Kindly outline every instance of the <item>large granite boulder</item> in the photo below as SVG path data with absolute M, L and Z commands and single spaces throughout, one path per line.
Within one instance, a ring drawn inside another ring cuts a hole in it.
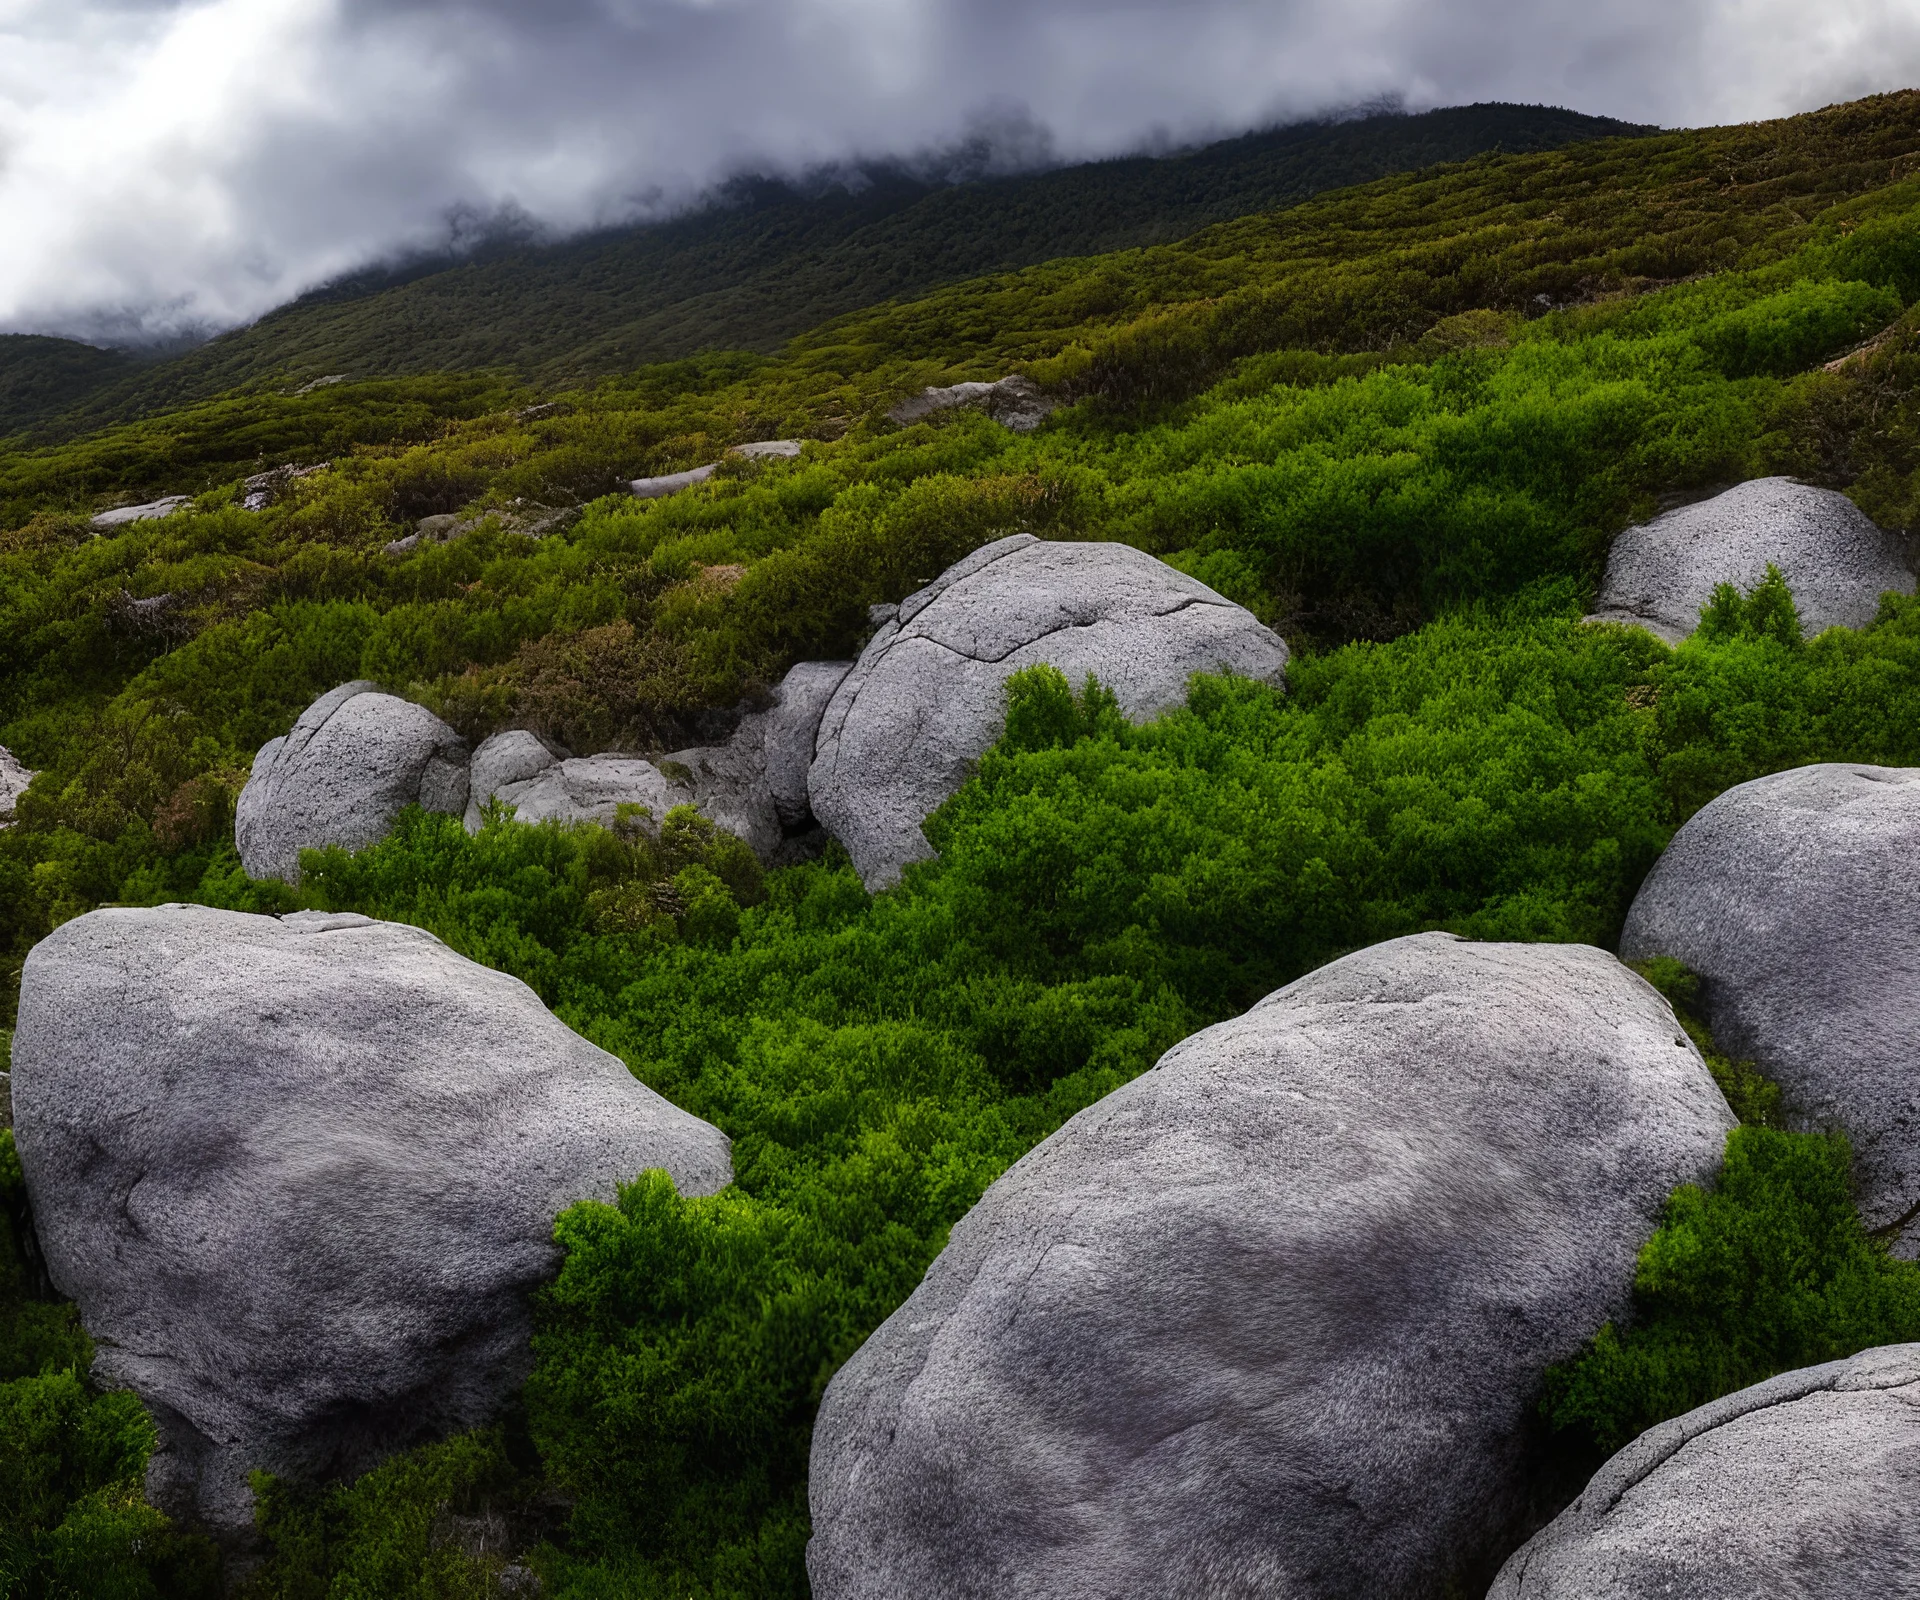
M 1920 1593 L 1920 1529 L 1912 1512 L 1920 1493 L 1920 1344 L 1874 1349 L 1852 1358 L 1781 1375 L 1651 1429 L 1609 1461 L 1574 1505 L 1512 1557 L 1497 1578 L 1488 1600 L 1671 1600 L 1903 1600 Z
M 27 768 L 4 747 L 0 747 L 0 829 L 10 825 L 18 801 L 28 788 L 35 773 Z
M 289 734 L 261 748 L 236 808 L 235 833 L 242 864 L 251 877 L 299 881 L 299 851 L 336 845 L 355 851 L 385 838 L 399 814 L 410 804 L 457 815 L 465 811 L 468 797 L 468 747 L 456 732 L 420 705 L 379 692 L 371 682 L 355 681 L 322 695 L 299 717 Z
M 810 1578 L 818 1600 L 914 1597 L 1435 1597 L 1491 1568 L 1526 1530 L 1543 1472 L 1535 1413 L 1543 1372 L 1628 1308 L 1636 1256 L 1673 1188 L 1712 1176 L 1734 1120 L 1702 1061 L 1655 990 L 1607 954 L 1586 946 L 1473 944 L 1425 933 L 1344 957 L 1172 1049 L 1154 1069 L 1081 1112 L 993 1183 L 909 1298 L 831 1380 L 812 1446 Z
M 1613 545 L 1593 620 L 1639 624 L 1674 645 L 1692 634 L 1717 586 L 1726 582 L 1747 593 L 1764 579 L 1769 564 L 1777 566 L 1791 588 L 1805 633 L 1810 637 L 1830 626 L 1863 627 L 1874 619 L 1882 592 L 1914 593 L 1916 581 L 1899 538 L 1880 529 L 1844 495 L 1777 477 L 1749 481 L 1708 500 L 1685 506 L 1621 533 Z
M 1910 1258 L 1920 1254 L 1920 1230 L 1910 1226 L 1920 1209 L 1920 770 L 1816 764 L 1738 785 L 1712 801 L 1682 828 L 1644 883 L 1628 915 L 1620 946 L 1626 960 L 1673 957 L 1700 974 L 1706 1019 L 1721 1049 L 1754 1062 L 1783 1088 L 1787 1109 L 1801 1128 L 1842 1129 L 1851 1137 L 1861 1212 L 1869 1228 L 1899 1233 L 1895 1251 Z
M 136 1390 L 162 1431 L 148 1481 L 157 1502 L 235 1534 L 251 1525 L 250 1469 L 310 1480 L 363 1470 L 386 1452 L 490 1419 L 529 1371 L 527 1292 L 556 1269 L 553 1218 L 573 1201 L 615 1198 L 616 1184 L 663 1167 L 686 1194 L 712 1194 L 731 1180 L 728 1140 L 641 1085 L 620 1061 L 568 1030 L 521 982 L 463 959 L 424 931 L 353 916 L 303 913 L 281 920 L 198 907 L 100 910 L 63 925 L 28 955 L 13 1050 L 15 1134 L 47 1266 L 97 1342 L 99 1379 Z
M 809 785 L 813 813 L 846 847 L 869 889 L 891 886 L 907 864 L 933 855 L 920 824 L 963 783 L 972 764 L 999 738 L 1005 719 L 1004 682 L 1014 671 L 1043 662 L 1057 666 L 1078 686 L 1090 672 L 1113 691 L 1127 717 L 1144 721 L 1185 703 L 1192 674 L 1225 670 L 1277 684 L 1283 681 L 1286 645 L 1247 611 L 1147 554 L 1124 544 L 1048 543 L 1020 534 L 982 547 L 902 603 L 896 618 L 882 626 L 833 696 L 820 725 Z

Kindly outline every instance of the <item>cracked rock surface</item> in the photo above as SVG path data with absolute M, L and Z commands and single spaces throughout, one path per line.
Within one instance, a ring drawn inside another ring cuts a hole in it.
M 1744 594 L 1764 580 L 1769 563 L 1778 567 L 1791 588 L 1807 638 L 1831 626 L 1862 627 L 1874 620 L 1882 592 L 1914 593 L 1916 583 L 1901 540 L 1879 528 L 1844 495 L 1777 477 L 1749 481 L 1701 503 L 1685 506 L 1621 533 L 1613 544 L 1593 620 L 1638 624 L 1674 645 L 1693 633 L 1717 585 L 1730 582 Z
M 289 734 L 261 748 L 236 807 L 235 836 L 242 863 L 251 877 L 299 882 L 299 851 L 333 845 L 356 851 L 384 838 L 403 809 L 416 802 L 428 810 L 460 815 L 468 801 L 468 746 L 454 731 L 422 706 L 379 692 L 372 682 L 354 681 L 328 692 L 304 711 Z
M 1289 655 L 1284 643 L 1246 610 L 1142 551 L 1120 544 L 1050 543 L 1022 534 L 981 547 L 901 604 L 838 687 L 821 721 L 808 783 L 813 812 L 845 846 L 869 890 L 893 885 L 906 864 L 933 856 L 920 824 L 964 782 L 969 768 L 999 737 L 1005 722 L 1004 680 L 1022 668 L 1046 662 L 1060 668 L 1078 690 L 1090 672 L 1115 693 L 1126 717 L 1141 722 L 1184 704 L 1191 675 L 1226 670 L 1279 685 Z
M 1507 1562 L 1487 1600 L 1738 1600 L 1891 1600 L 1920 1593 L 1920 1535 L 1912 1512 L 1920 1491 L 1920 1345 L 1900 1345 L 1781 1375 L 1653 1428 L 1609 1461 L 1573 1505 Z
M 1642 885 L 1625 924 L 1620 947 L 1625 960 L 1674 957 L 1702 976 L 1705 1012 L 1719 1047 L 1736 1058 L 1750 1058 L 1781 1087 L 1796 1127 L 1845 1130 L 1853 1145 L 1860 1212 L 1870 1230 L 1898 1229 L 1896 1254 L 1920 1257 L 1920 1231 L 1910 1224 L 1920 1200 L 1920 884 L 1920 770 L 1823 763 L 1779 773 L 1728 789 L 1686 823 Z
M 1437 932 L 1394 940 L 1336 961 L 1173 1048 L 1154 1069 L 1081 1112 L 1007 1171 L 958 1225 L 919 1287 L 831 1380 L 812 1439 L 809 1573 L 818 1600 L 1164 1597 L 1439 1597 L 1451 1578 L 1483 1581 L 1525 1525 L 1543 1473 L 1533 1428 L 1541 1373 L 1627 1309 L 1636 1257 L 1674 1186 L 1711 1177 L 1734 1120 L 1702 1060 L 1654 989 L 1602 950 L 1574 945 L 1471 944 Z
M 643 1087 L 620 1061 L 571 1032 L 519 981 L 466 960 L 423 931 L 351 915 L 301 913 L 282 920 L 198 907 L 99 910 L 65 924 L 34 948 L 26 961 L 12 1061 L 16 1141 L 48 1267 L 98 1343 L 97 1376 L 140 1393 L 162 1431 L 147 1483 L 157 1503 L 237 1537 L 251 1529 L 250 1469 L 307 1479 L 364 1471 L 388 1451 L 489 1420 L 530 1367 L 525 1293 L 554 1271 L 553 1217 L 574 1200 L 614 1198 L 617 1183 L 662 1166 L 686 1194 L 715 1193 L 732 1176 L 726 1137 Z

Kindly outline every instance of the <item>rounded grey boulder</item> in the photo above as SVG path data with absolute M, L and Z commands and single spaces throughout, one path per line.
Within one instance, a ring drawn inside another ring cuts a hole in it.
M 1693 633 L 1718 584 L 1729 583 L 1745 593 L 1764 580 L 1769 563 L 1778 567 L 1792 591 L 1805 634 L 1810 637 L 1830 626 L 1863 627 L 1874 620 L 1882 592 L 1914 593 L 1915 579 L 1900 539 L 1880 529 L 1844 495 L 1778 477 L 1752 480 L 1705 501 L 1685 506 L 1622 532 L 1614 542 L 1593 620 L 1639 624 L 1674 645 Z
M 1899 1345 L 1776 1377 L 1651 1429 L 1607 1463 L 1572 1507 L 1508 1560 L 1488 1600 L 1739 1600 L 1759 1596 L 1814 1600 L 1904 1600 L 1920 1592 L 1920 1536 L 1912 1511 L 1920 1492 L 1920 1345 Z
M 1706 1018 L 1722 1050 L 1753 1061 L 1783 1088 L 1787 1109 L 1800 1128 L 1843 1129 L 1852 1140 L 1860 1208 L 1869 1229 L 1894 1231 L 1910 1225 L 1920 1208 L 1920 889 L 1920 770 L 1817 764 L 1757 779 L 1724 792 L 1685 824 L 1642 885 L 1624 926 L 1620 949 L 1627 960 L 1673 957 L 1701 975 Z M 1920 1252 L 1920 1230 L 1910 1230 L 1894 1246 L 1904 1256 Z
M 1015 671 L 1044 662 L 1060 668 L 1077 687 L 1091 673 L 1113 691 L 1127 717 L 1140 722 L 1185 704 L 1191 676 L 1224 670 L 1279 685 L 1289 656 L 1285 644 L 1244 609 L 1144 552 L 1123 544 L 1049 543 L 1018 534 L 978 549 L 901 604 L 841 682 L 821 721 L 808 785 L 814 815 L 846 847 L 869 890 L 893 885 L 906 864 L 933 856 L 920 824 L 963 783 L 971 766 L 1001 734 L 1005 716 L 1004 682 Z
M 355 681 L 324 694 L 302 713 L 289 734 L 261 748 L 235 811 L 235 837 L 243 865 L 250 876 L 298 883 L 300 850 L 332 846 L 358 850 L 384 839 L 402 810 L 417 802 L 430 811 L 462 814 L 468 799 L 468 747 L 453 730 L 420 705 L 379 692 L 371 682 Z
M 852 661 L 800 662 L 787 673 L 776 693 L 776 704 L 764 717 L 763 743 L 765 778 L 769 795 L 783 830 L 793 830 L 804 826 L 812 817 L 808 778 L 820 724 L 836 690 L 852 669 Z
M 1164 1597 L 1430 1597 L 1492 1565 L 1525 1530 L 1539 1476 L 1532 1420 L 1544 1372 L 1627 1308 L 1636 1257 L 1672 1188 L 1713 1173 L 1734 1120 L 1702 1061 L 1654 989 L 1597 948 L 1480 944 L 1425 933 L 1344 957 L 1172 1049 L 1154 1069 L 1081 1112 L 992 1184 L 910 1297 L 831 1380 L 812 1446 L 810 1575 L 818 1600 Z
M 467 961 L 421 929 L 309 912 L 281 920 L 198 907 L 99 910 L 64 925 L 32 950 L 25 965 L 13 1059 L 16 1141 L 47 1266 L 97 1342 L 96 1375 L 139 1392 L 162 1430 L 148 1479 L 155 1501 L 235 1535 L 251 1526 L 250 1469 L 310 1480 L 365 1469 L 386 1452 L 488 1420 L 524 1379 L 529 1366 L 526 1292 L 555 1271 L 554 1216 L 578 1199 L 613 1200 L 618 1182 L 664 1167 L 685 1194 L 712 1194 L 731 1179 L 727 1138 L 643 1087 L 620 1061 L 568 1030 L 520 981 Z

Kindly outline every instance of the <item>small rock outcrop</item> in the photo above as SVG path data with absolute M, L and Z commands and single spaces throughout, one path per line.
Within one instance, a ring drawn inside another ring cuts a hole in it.
M 637 756 L 608 754 L 578 759 L 529 732 L 516 730 L 491 736 L 473 755 L 466 824 L 478 832 L 489 797 L 513 805 L 519 821 L 592 821 L 611 825 L 622 803 L 645 806 L 654 830 L 672 807 L 692 804 L 714 823 L 747 843 L 765 864 L 779 864 L 806 850 L 794 842 L 812 826 L 806 783 L 816 732 L 826 705 L 851 663 L 800 663 L 774 692 L 771 709 L 746 715 L 726 744 L 676 751 L 653 762 Z
M 1014 1163 L 959 1224 L 919 1287 L 830 1381 L 812 1438 L 810 1576 L 818 1600 L 1017 1595 L 1033 1600 L 1128 1596 L 1434 1597 L 1490 1568 L 1526 1525 L 1542 1473 L 1533 1431 L 1541 1374 L 1627 1308 L 1637 1255 L 1674 1186 L 1712 1175 L 1734 1118 L 1662 997 L 1608 954 L 1586 946 L 1482 945 L 1428 933 L 1361 950 L 1280 990 L 1244 1016 L 1196 1034 Z
M 1077 687 L 1090 672 L 1114 692 L 1126 716 L 1143 721 L 1184 704 L 1193 674 L 1226 670 L 1275 684 L 1282 682 L 1288 654 L 1285 644 L 1243 608 L 1144 552 L 1122 544 L 1047 543 L 1017 534 L 981 548 L 902 603 L 837 689 L 821 722 L 809 784 L 813 813 L 847 849 L 869 889 L 889 887 L 908 863 L 932 857 L 920 824 L 963 783 L 970 767 L 1001 734 L 1005 716 L 1004 681 L 1015 671 L 1043 662 L 1059 667 Z
M 235 810 L 235 837 L 243 865 L 250 876 L 298 882 L 300 850 L 334 845 L 356 851 L 385 837 L 402 810 L 416 802 L 430 811 L 463 814 L 468 802 L 468 746 L 456 733 L 423 707 L 381 692 L 370 682 L 356 680 L 323 695 L 302 714 L 289 734 L 262 747 Z
M 854 666 L 853 662 L 801 662 L 788 672 L 776 693 L 775 707 L 764 715 L 763 743 L 765 783 L 781 827 L 790 833 L 804 828 L 813 820 L 807 780 L 822 719 L 835 692 Z
M 668 496 L 709 480 L 717 472 L 718 464 L 712 463 L 680 472 L 630 480 L 628 487 L 635 498 L 652 499 Z M 802 453 L 803 440 L 774 440 L 749 443 L 731 447 L 727 453 L 750 460 L 795 459 Z
M 1920 1072 L 1920 770 L 1816 764 L 1748 782 L 1723 793 L 1686 823 L 1647 878 L 1630 909 L 1620 944 L 1624 959 L 1675 958 L 1701 975 L 1706 1018 L 1721 1049 L 1754 1062 L 1783 1089 L 1788 1110 L 1800 1127 L 1845 1130 L 1853 1145 L 1860 1208 L 1868 1228 L 1899 1233 L 1895 1252 L 1912 1257 L 1920 1250 Z
M 929 387 L 895 404 L 887 413 L 888 419 L 901 427 L 920 422 L 941 411 L 963 407 L 977 407 L 1010 431 L 1025 433 L 1037 429 L 1057 407 L 1029 378 L 1012 374 L 995 382 L 966 382 L 944 387 Z
M 255 512 L 263 510 L 278 502 L 297 481 L 326 470 L 328 463 L 301 465 L 289 463 L 251 476 L 243 481 L 237 501 L 242 509 Z
M 0 747 L 0 829 L 11 825 L 16 805 L 36 774 L 27 768 L 4 747 Z
M 1571 1507 L 1508 1560 L 1487 1600 L 1741 1600 L 1761 1596 L 1816 1600 L 1891 1600 L 1920 1593 L 1920 1537 L 1912 1511 L 1920 1490 L 1920 1345 L 1898 1345 L 1776 1377 L 1653 1428 L 1610 1460 Z
M 185 495 L 172 495 L 149 503 L 118 508 L 97 514 L 90 519 L 90 526 L 98 532 L 143 520 L 157 520 L 170 516 L 189 504 L 193 497 Z
M 1769 563 L 1778 567 L 1791 589 L 1808 638 L 1831 626 L 1863 627 L 1874 619 L 1882 592 L 1914 593 L 1916 582 L 1899 538 L 1880 529 L 1844 495 L 1776 477 L 1750 481 L 1705 501 L 1679 508 L 1620 534 L 1613 544 L 1596 611 L 1588 620 L 1637 624 L 1675 645 L 1693 633 L 1717 586 L 1726 582 L 1747 593 L 1764 579 Z
M 97 1342 L 96 1375 L 140 1394 L 161 1430 L 147 1485 L 157 1503 L 241 1538 L 251 1529 L 251 1469 L 308 1481 L 362 1471 L 390 1451 L 489 1420 L 518 1388 L 529 1367 L 527 1292 L 555 1270 L 554 1216 L 581 1198 L 607 1199 L 642 1170 L 664 1167 L 685 1194 L 715 1193 L 732 1177 L 727 1139 L 641 1085 L 621 1062 L 570 1031 L 519 981 L 466 960 L 423 931 L 355 916 L 303 913 L 281 920 L 192 906 L 99 910 L 67 923 L 33 949 L 25 964 L 13 1054 L 16 1139 L 47 1267 Z

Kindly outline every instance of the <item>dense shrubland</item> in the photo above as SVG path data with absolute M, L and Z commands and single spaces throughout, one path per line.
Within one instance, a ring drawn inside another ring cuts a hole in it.
M 1920 764 L 1920 601 L 1889 600 L 1874 628 L 1803 639 L 1783 584 L 1720 594 L 1686 646 L 1577 622 L 1611 533 L 1664 498 L 1775 470 L 1845 487 L 1885 526 L 1913 527 L 1920 449 L 1914 96 L 1762 128 L 1666 137 L 1390 182 L 1155 251 L 1051 267 L 845 320 L 785 352 L 652 369 L 539 412 L 495 379 L 422 379 L 228 400 L 0 464 L 0 740 L 43 772 L 0 841 L 0 921 L 13 974 L 34 938 L 96 903 L 190 898 L 263 911 L 313 903 L 410 921 L 528 982 L 567 1021 L 735 1140 L 735 1187 L 687 1201 L 656 1177 L 560 1219 L 566 1266 L 537 1302 L 536 1371 L 516 1417 L 319 1495 L 270 1490 L 261 1595 L 483 1594 L 503 1557 L 462 1543 L 455 1526 L 498 1519 L 565 1595 L 801 1593 L 810 1415 L 830 1373 L 913 1286 L 954 1222 L 1013 1158 L 1180 1039 L 1348 949 L 1417 929 L 1611 944 L 1639 881 L 1680 822 L 1730 784 L 1809 760 Z M 872 899 L 840 857 L 764 875 L 731 842 L 681 815 L 655 844 L 631 830 L 528 828 L 496 816 L 478 836 L 418 812 L 372 851 L 314 857 L 301 891 L 247 882 L 231 849 L 231 802 L 253 751 L 321 690 L 362 674 L 433 705 L 466 733 L 530 724 L 579 748 L 671 748 L 801 660 L 855 650 L 872 601 L 896 600 L 971 548 L 1014 530 L 1139 543 L 1258 611 L 1299 647 L 1286 691 L 1202 678 L 1185 711 L 1133 729 L 1100 690 L 1040 669 L 1015 682 L 1004 740 L 928 827 L 943 854 Z M 1859 1232 L 1840 1145 L 1780 1131 L 1766 1083 L 1715 1059 L 1743 1126 L 1712 1194 L 1680 1193 L 1642 1261 L 1638 1313 L 1547 1384 L 1551 1417 L 1596 1447 L 1765 1372 L 1920 1330 L 1915 1274 Z M 0 1306 L 0 1402 L 50 1416 L 47 1452 L 0 1460 L 24 1485 L 11 1594 L 59 1593 L 63 1541 L 134 1516 L 141 1419 L 78 1382 L 85 1338 L 20 1265 Z M 1082 400 L 1026 439 L 971 414 L 895 431 L 872 408 L 912 381 L 997 372 L 1017 357 Z M 685 466 L 776 431 L 822 439 L 796 463 L 727 464 L 709 487 L 647 505 L 604 494 L 618 474 Z M 130 1594 L 190 1591 L 195 1547 L 155 1536 L 97 1560 Z M 89 539 L 79 515 L 108 491 L 203 490 L 193 513 Z M 333 461 L 262 514 L 232 508 L 238 478 L 281 459 Z M 380 547 L 421 514 L 494 510 L 491 523 L 401 558 Z M 530 541 L 508 525 L 528 503 L 580 512 L 567 529 Z M 124 603 L 167 593 L 159 625 Z M 1578 301 L 1528 320 L 1533 294 Z

